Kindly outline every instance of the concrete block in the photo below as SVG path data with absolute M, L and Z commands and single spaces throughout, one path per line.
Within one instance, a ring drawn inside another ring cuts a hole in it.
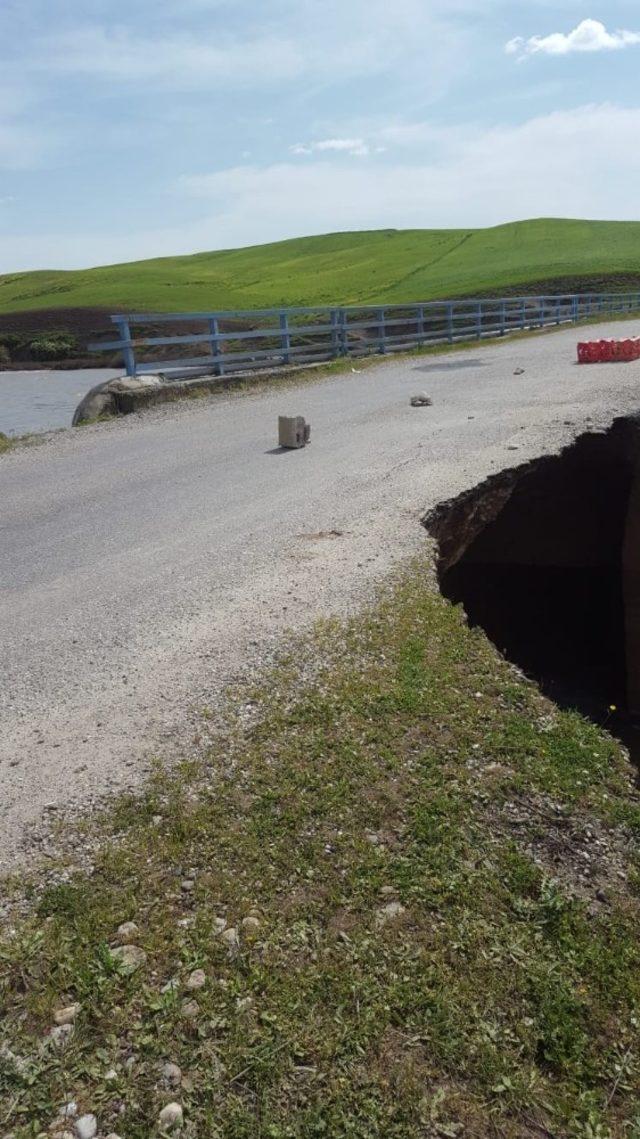
M 279 446 L 294 449 L 303 447 L 310 441 L 310 425 L 306 424 L 304 417 L 298 416 L 291 417 L 283 416 L 278 416 L 278 438 Z

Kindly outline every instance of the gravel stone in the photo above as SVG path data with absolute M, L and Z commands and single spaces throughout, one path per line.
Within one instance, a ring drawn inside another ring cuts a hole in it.
M 127 945 L 117 947 L 111 950 L 111 955 L 121 966 L 125 972 L 134 972 L 146 963 L 147 956 L 144 950 L 134 945 L 127 944 Z
M 385 924 L 396 919 L 404 914 L 406 911 L 405 907 L 400 902 L 392 902 L 377 911 L 377 919 L 379 924 Z
M 161 1072 L 161 1079 L 168 1087 L 176 1087 L 180 1086 L 182 1079 L 182 1071 L 178 1065 L 172 1062 L 167 1062 L 162 1065 Z
M 136 923 L 132 921 L 127 921 L 119 926 L 116 932 L 116 939 L 120 945 L 130 944 L 134 942 L 139 932 L 139 929 Z
M 59 1118 L 67 1119 L 76 1118 L 78 1114 L 78 1107 L 76 1101 L 70 1101 L 61 1107 L 58 1113 Z
M 79 1012 L 81 1007 L 79 1003 L 75 1003 L 65 1007 L 54 1012 L 54 1020 L 57 1025 L 62 1026 L 71 1024 L 75 1021 L 76 1017 Z
M 93 1139 L 97 1135 L 98 1127 L 96 1116 L 92 1114 L 85 1114 L 76 1120 L 75 1125 L 75 1132 L 78 1139 Z
M 73 1024 L 66 1024 L 53 1027 L 50 1034 L 50 1038 L 53 1043 L 58 1049 L 63 1050 L 67 1047 L 73 1034 L 74 1030 Z
M 182 1002 L 181 1008 L 182 1014 L 186 1019 L 193 1020 L 197 1019 L 200 1012 L 200 1007 L 197 1001 L 193 1000 L 186 1000 Z
M 229 955 L 233 957 L 237 956 L 239 952 L 240 944 L 238 932 L 233 926 L 224 930 L 221 935 L 222 939 L 226 944 L 228 948 Z
M 183 1111 L 182 1106 L 174 1102 L 168 1104 L 160 1111 L 158 1119 L 158 1124 L 161 1129 L 166 1131 L 181 1129 L 183 1122 Z
M 191 991 L 201 990 L 206 984 L 207 979 L 205 972 L 201 969 L 192 971 L 186 983 L 186 988 Z

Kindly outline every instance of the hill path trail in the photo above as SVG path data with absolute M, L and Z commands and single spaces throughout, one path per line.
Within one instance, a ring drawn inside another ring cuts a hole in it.
M 182 403 L 114 422 L 61 433 L 39 447 L 18 449 L 0 458 L 0 871 L 23 858 L 42 819 L 144 780 L 153 756 L 188 755 L 203 727 L 202 708 L 215 708 L 223 686 L 264 666 L 286 629 L 307 627 L 315 617 L 352 612 L 396 563 L 419 550 L 427 539 L 419 520 L 426 509 L 499 470 L 560 449 L 585 429 L 608 426 L 617 415 L 635 411 L 640 403 L 640 364 L 579 367 L 574 364 L 577 329 L 483 347 L 452 355 L 391 360 L 370 371 L 353 372 L 287 390 Z M 312 425 L 312 444 L 302 451 L 276 452 L 277 414 L 303 414 Z M 617 323 L 588 330 L 591 337 L 640 331 L 638 326 Z M 410 408 L 409 397 L 424 389 L 434 398 L 432 408 Z

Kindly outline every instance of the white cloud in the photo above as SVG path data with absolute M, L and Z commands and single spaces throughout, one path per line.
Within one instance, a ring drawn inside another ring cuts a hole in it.
M 180 190 L 210 205 L 208 248 L 250 243 L 315 232 L 381 227 L 457 227 L 498 224 L 509 219 L 546 215 L 632 218 L 637 215 L 637 189 L 640 182 L 640 154 L 628 142 L 640 132 L 640 110 L 600 104 L 542 116 L 517 125 L 481 129 L 474 123 L 458 129 L 426 127 L 433 159 L 346 163 L 336 156 L 330 161 L 312 161 L 304 164 L 282 163 L 265 167 L 247 166 L 181 179 Z M 594 136 L 600 140 L 597 149 L 592 144 Z
M 508 54 L 513 54 L 522 58 L 540 53 L 551 55 L 565 55 L 576 52 L 592 52 L 619 50 L 629 46 L 640 44 L 640 33 L 623 30 L 608 32 L 604 24 L 594 19 L 585 19 L 577 27 L 567 34 L 563 33 L 555 33 L 544 36 L 534 36 L 528 39 L 517 37 L 508 42 L 505 49 Z
M 292 154 L 300 156 L 309 156 L 315 153 L 340 152 L 358 157 L 367 157 L 370 153 L 370 146 L 361 138 L 330 138 L 306 144 L 296 144 L 290 148 Z

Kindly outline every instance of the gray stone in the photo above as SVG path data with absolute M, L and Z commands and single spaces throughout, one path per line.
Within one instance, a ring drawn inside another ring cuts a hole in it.
M 406 911 L 404 906 L 398 902 L 392 902 L 380 909 L 377 914 L 377 919 L 379 924 L 386 924 L 387 922 L 392 921 L 403 915 Z
M 196 1000 L 184 1000 L 181 1006 L 182 1015 L 189 1020 L 196 1020 L 200 1012 L 200 1007 Z
M 192 971 L 186 983 L 186 989 L 193 991 L 201 989 L 206 985 L 206 973 L 201 969 Z
M 71 1024 L 73 1023 L 81 1007 L 79 1003 L 75 1003 L 54 1012 L 54 1020 L 57 1025 L 61 1026 Z
M 58 1113 L 58 1117 L 65 1119 L 72 1119 L 77 1117 L 78 1113 L 78 1107 L 76 1101 L 70 1101 L 61 1107 Z
M 182 1073 L 180 1067 L 176 1064 L 172 1062 L 167 1062 L 162 1065 L 161 1072 L 162 1081 L 169 1087 L 176 1087 L 180 1086 L 182 1079 Z
M 139 929 L 136 923 L 131 920 L 120 925 L 116 932 L 116 939 L 120 945 L 130 944 L 134 941 L 139 931 Z
M 146 963 L 147 957 L 145 951 L 134 945 L 119 946 L 111 950 L 111 955 L 119 964 L 124 971 L 129 973 L 133 972 Z
M 432 406 L 432 399 L 425 392 L 420 392 L 411 397 L 410 402 L 412 407 Z
M 61 1050 L 67 1047 L 73 1034 L 74 1030 L 73 1024 L 56 1025 L 51 1031 L 50 1038 L 54 1045 Z
M 221 935 L 227 946 L 229 954 L 233 959 L 238 956 L 240 948 L 240 943 L 238 933 L 235 928 L 231 927 L 223 931 Z
M 90 1113 L 82 1116 L 75 1121 L 75 1133 L 79 1139 L 94 1139 L 98 1130 L 97 1120 L 95 1115 Z
M 158 1124 L 161 1130 L 167 1131 L 181 1129 L 183 1122 L 183 1110 L 180 1104 L 174 1103 L 169 1103 L 160 1111 L 158 1119 Z
M 76 409 L 72 422 L 74 426 L 90 421 L 102 415 L 117 415 L 117 405 L 114 397 L 119 393 L 141 390 L 145 388 L 159 387 L 163 384 L 159 376 L 151 375 L 145 375 L 138 377 L 122 377 L 110 380 L 97 385 L 85 395 Z

